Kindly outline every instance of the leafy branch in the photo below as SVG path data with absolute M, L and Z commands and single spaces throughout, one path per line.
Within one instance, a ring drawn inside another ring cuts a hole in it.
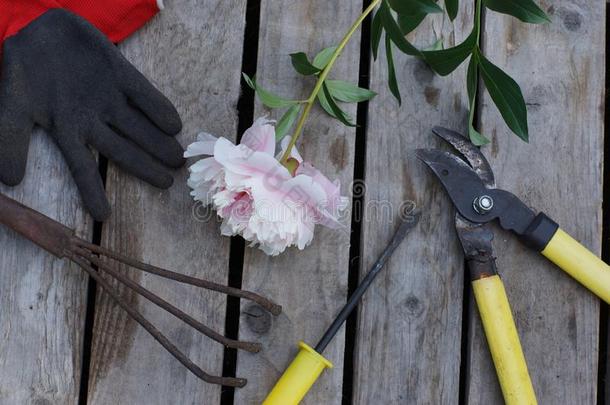
M 316 55 L 313 62 L 309 62 L 305 53 L 299 53 L 291 54 L 292 64 L 296 71 L 305 76 L 317 75 L 317 82 L 309 98 L 303 102 L 291 100 L 285 100 L 297 105 L 301 104 L 305 105 L 289 144 L 280 160 L 283 164 L 287 164 L 291 151 L 300 135 L 309 114 L 316 100 L 328 114 L 349 126 L 354 126 L 349 117 L 337 104 L 337 98 L 349 102 L 357 102 L 370 99 L 375 96 L 375 93 L 344 81 L 334 81 L 332 86 L 325 82 L 335 62 L 355 32 L 364 20 L 375 8 L 381 0 L 373 0 L 371 3 L 352 25 L 337 47 L 326 48 Z M 280 120 L 282 132 L 276 131 L 276 137 L 278 141 L 285 136 L 300 108 L 292 106 Z M 260 96 L 261 92 L 251 79 L 251 86 Z M 272 102 L 282 99 L 276 95 Z M 266 106 L 272 107 L 263 101 Z
M 480 145 L 487 143 L 488 139 L 473 128 L 479 73 L 486 88 L 508 127 L 524 141 L 528 141 L 527 110 L 520 87 L 513 79 L 485 57 L 480 48 L 480 39 L 482 28 L 481 18 L 483 6 L 491 10 L 513 16 L 524 22 L 537 24 L 550 21 L 547 15 L 531 0 L 476 0 L 474 26 L 472 31 L 462 43 L 448 49 L 432 50 L 418 50 L 406 40 L 405 36 L 417 27 L 430 12 L 434 11 L 431 0 L 384 0 L 373 18 L 372 29 L 373 56 L 377 59 L 378 47 L 382 36 L 385 31 L 386 53 L 388 68 L 388 84 L 392 93 L 400 103 L 401 99 L 397 83 L 392 52 L 393 45 L 404 53 L 424 60 L 437 74 L 444 76 L 451 73 L 470 57 L 467 73 L 467 84 L 469 103 L 469 135 L 473 143 Z M 452 21 L 457 17 L 458 0 L 446 0 L 445 5 L 448 16 Z M 395 2 L 400 2 L 401 7 L 396 7 Z M 397 15 L 396 20 L 391 11 L 395 11 Z
M 488 139 L 473 128 L 479 75 L 508 127 L 524 141 L 528 141 L 527 111 L 520 87 L 513 79 L 485 57 L 479 47 L 482 28 L 482 7 L 515 17 L 524 22 L 537 24 L 550 21 L 547 15 L 531 0 L 476 0 L 473 30 L 463 42 L 451 48 L 443 49 L 442 40 L 437 41 L 431 48 L 420 50 L 409 42 L 406 36 L 420 25 L 427 15 L 433 13 L 442 13 L 443 9 L 433 0 L 372 0 L 370 4 L 350 27 L 338 46 L 323 49 L 311 61 L 304 52 L 290 54 L 293 68 L 301 75 L 317 77 L 316 83 L 309 97 L 304 100 L 294 100 L 281 97 L 264 89 L 253 79 L 244 74 L 245 81 L 256 93 L 263 104 L 272 109 L 286 109 L 276 126 L 276 141 L 280 140 L 289 133 L 296 120 L 297 124 L 285 153 L 281 158 L 281 162 L 286 165 L 292 148 L 301 134 L 308 116 L 314 104 L 318 103 L 329 115 L 346 125 L 355 126 L 350 116 L 340 107 L 340 103 L 356 103 L 372 99 L 377 93 L 345 81 L 327 79 L 335 62 L 357 29 L 369 15 L 373 15 L 371 26 L 371 39 L 373 58 L 377 59 L 382 37 L 384 41 L 388 75 L 388 87 L 398 103 L 402 102 L 393 55 L 395 48 L 403 53 L 423 60 L 439 75 L 446 76 L 458 68 L 466 59 L 470 58 L 467 71 L 467 88 L 469 104 L 469 135 L 474 144 L 481 145 L 487 143 Z M 456 18 L 459 6 L 458 0 L 445 0 L 445 11 L 452 21 Z

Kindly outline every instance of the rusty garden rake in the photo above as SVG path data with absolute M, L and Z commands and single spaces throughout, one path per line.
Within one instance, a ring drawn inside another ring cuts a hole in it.
M 165 300 L 140 285 L 120 272 L 112 265 L 111 261 L 123 264 L 138 270 L 181 283 L 190 285 L 253 301 L 277 317 L 281 312 L 281 306 L 257 294 L 174 272 L 144 263 L 86 241 L 76 236 L 72 230 L 52 219 L 0 193 L 0 223 L 13 230 L 59 258 L 67 258 L 79 266 L 124 310 L 185 367 L 202 380 L 208 383 L 234 387 L 242 387 L 247 383 L 246 379 L 210 375 L 194 363 L 133 306 L 125 300 L 100 272 L 104 273 L 210 338 L 228 347 L 255 353 L 261 350 L 261 344 L 254 342 L 247 342 L 230 339 L 211 329 Z

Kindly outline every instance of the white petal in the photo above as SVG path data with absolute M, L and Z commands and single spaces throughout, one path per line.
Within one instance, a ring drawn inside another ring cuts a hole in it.
M 202 155 L 213 155 L 214 148 L 217 138 L 210 134 L 203 132 L 198 135 L 198 141 L 190 144 L 187 149 L 184 153 L 185 158 Z
M 283 155 L 285 152 L 291 140 L 291 136 L 285 136 L 281 141 L 281 151 L 279 155 L 278 153 L 277 159 L 279 160 Z M 292 148 L 290 156 L 291 157 L 295 159 L 300 163 L 302 163 L 303 159 L 297 149 L 296 145 Z
M 275 151 L 276 144 L 275 137 L 275 129 L 273 125 L 274 121 L 269 121 L 265 116 L 257 119 L 251 127 L 245 131 L 242 137 L 241 144 L 246 146 L 253 151 L 258 151 L 273 156 Z

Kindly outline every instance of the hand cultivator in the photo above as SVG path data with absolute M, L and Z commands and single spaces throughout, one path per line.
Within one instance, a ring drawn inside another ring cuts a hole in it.
M 216 376 L 208 374 L 195 364 L 149 321 L 118 293 L 116 289 L 101 273 L 105 273 L 130 289 L 181 320 L 205 335 L 227 347 L 244 350 L 255 353 L 261 350 L 260 343 L 232 340 L 216 332 L 119 272 L 110 260 L 126 265 L 138 270 L 171 280 L 245 299 L 255 302 L 274 315 L 281 314 L 281 307 L 269 300 L 255 293 L 214 283 L 209 281 L 180 274 L 141 262 L 88 242 L 76 236 L 72 230 L 57 222 L 5 196 L 0 194 L 0 223 L 10 228 L 59 258 L 67 258 L 79 266 L 124 310 L 162 345 L 169 353 L 194 374 L 205 382 L 227 386 L 240 387 L 246 385 L 247 379 Z

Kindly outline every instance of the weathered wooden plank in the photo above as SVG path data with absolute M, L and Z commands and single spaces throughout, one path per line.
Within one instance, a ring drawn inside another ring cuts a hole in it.
M 241 58 L 245 19 L 245 2 L 240 0 L 222 1 L 175 0 L 167 3 L 166 9 L 141 31 L 120 47 L 127 57 L 175 103 L 183 119 L 184 128 L 178 140 L 185 146 L 194 140 L 197 132 L 202 129 L 232 139 L 236 133 L 237 123 L 236 103 L 239 96 Z M 223 283 L 227 283 L 229 240 L 220 236 L 216 220 L 196 221 L 194 207 L 185 182 L 187 175 L 186 169 L 176 172 L 176 182 L 168 192 L 155 189 L 110 167 L 107 183 L 114 211 L 103 231 L 103 244 L 130 255 L 170 269 Z M 220 387 L 203 383 L 185 369 L 105 295 L 101 294 L 97 299 L 89 392 L 90 403 L 210 404 L 219 402 Z M 200 334 L 171 316 L 160 311 L 147 301 L 131 296 L 134 305 L 206 371 L 219 375 L 222 371 L 223 347 Z M 221 333 L 224 328 L 226 297 L 217 293 L 204 292 L 154 277 L 134 275 L 136 280 Z
M 402 210 L 413 201 L 422 214 L 420 222 L 395 253 L 372 290 L 364 298 L 359 311 L 355 356 L 354 400 L 355 404 L 388 403 L 456 404 L 459 393 L 460 352 L 463 278 L 463 260 L 454 230 L 453 209 L 444 192 L 425 166 L 414 157 L 413 149 L 423 147 L 436 147 L 439 143 L 429 131 L 436 124 L 462 130 L 466 124 L 468 111 L 464 65 L 448 77 L 438 77 L 421 61 L 395 51 L 398 80 L 403 96 L 403 105 L 399 106 L 387 88 L 387 73 L 384 54 L 371 66 L 371 88 L 381 94 L 370 103 L 367 129 L 364 212 L 361 274 L 367 271 L 390 239 Z M 444 34 L 446 47 L 462 41 L 472 30 L 473 9 L 471 2 L 462 2 L 459 18 L 452 25 L 446 16 L 430 16 L 416 31 L 413 41 L 420 46 L 427 46 L 436 40 L 438 33 Z
M 86 306 L 87 278 L 79 268 L 56 258 L 5 228 L 0 228 L 0 328 L 2 335 L 0 342 L 0 404 L 77 404 L 81 371 L 82 334 Z M 1 192 L 77 230 L 78 235 L 90 240 L 92 222 L 83 212 L 79 195 L 61 155 L 51 140 L 41 131 L 37 131 L 30 148 L 30 157 L 25 178 L 22 184 L 14 188 L 0 187 Z
M 271 259 L 255 249 L 247 249 L 245 257 L 243 284 L 244 288 L 260 290 L 283 305 L 284 313 L 272 323 L 271 329 L 261 328 L 255 318 L 247 316 L 249 303 L 243 304 L 239 336 L 244 339 L 256 339 L 264 343 L 265 351 L 256 355 L 240 353 L 238 357 L 238 375 L 249 377 L 249 385 L 236 394 L 236 404 L 257 404 L 261 402 L 295 354 L 297 341 L 301 339 L 314 345 L 346 300 L 349 251 L 349 218 L 347 228 L 341 231 L 317 228 L 313 244 L 304 251 L 293 249 Z M 311 1 L 267 0 L 262 2 L 257 76 L 264 85 L 277 93 L 295 97 L 308 96 L 314 83 L 297 76 L 290 64 L 289 53 L 303 51 L 311 55 L 328 46 L 336 45 L 361 11 L 362 2 L 358 0 L 335 2 L 319 0 Z M 332 179 L 340 179 L 343 193 L 347 194 L 353 177 L 354 137 L 355 131 L 330 118 L 316 107 L 310 117 L 299 147 L 301 154 Z M 342 332 L 327 349 L 324 355 L 335 363 L 335 368 L 318 381 L 303 404 L 340 404 L 341 396 L 344 337 Z M 357 82 L 359 63 L 359 37 L 355 35 L 330 75 L 334 78 Z M 356 112 L 353 105 L 346 109 L 353 118 Z M 256 116 L 264 114 L 265 110 L 258 104 Z
M 493 137 L 492 145 L 484 149 L 495 170 L 498 185 L 514 192 L 532 206 L 545 212 L 559 222 L 563 228 L 596 252 L 600 252 L 601 234 L 603 139 L 604 44 L 600 39 L 605 35 L 605 2 L 576 2 L 559 0 L 545 6 L 554 22 L 541 26 L 525 25 L 509 17 L 488 12 L 484 41 L 485 51 L 491 61 L 503 68 L 520 83 L 529 111 L 530 144 L 523 143 L 509 132 L 488 96 L 484 97 L 481 109 L 482 130 Z M 596 402 L 599 306 L 598 300 L 559 269 L 524 247 L 506 233 L 497 231 L 495 244 L 499 268 L 504 280 L 539 403 L 591 404 Z M 484 337 L 481 330 L 478 314 L 474 313 L 467 395 L 470 403 L 497 403 L 501 396 Z

